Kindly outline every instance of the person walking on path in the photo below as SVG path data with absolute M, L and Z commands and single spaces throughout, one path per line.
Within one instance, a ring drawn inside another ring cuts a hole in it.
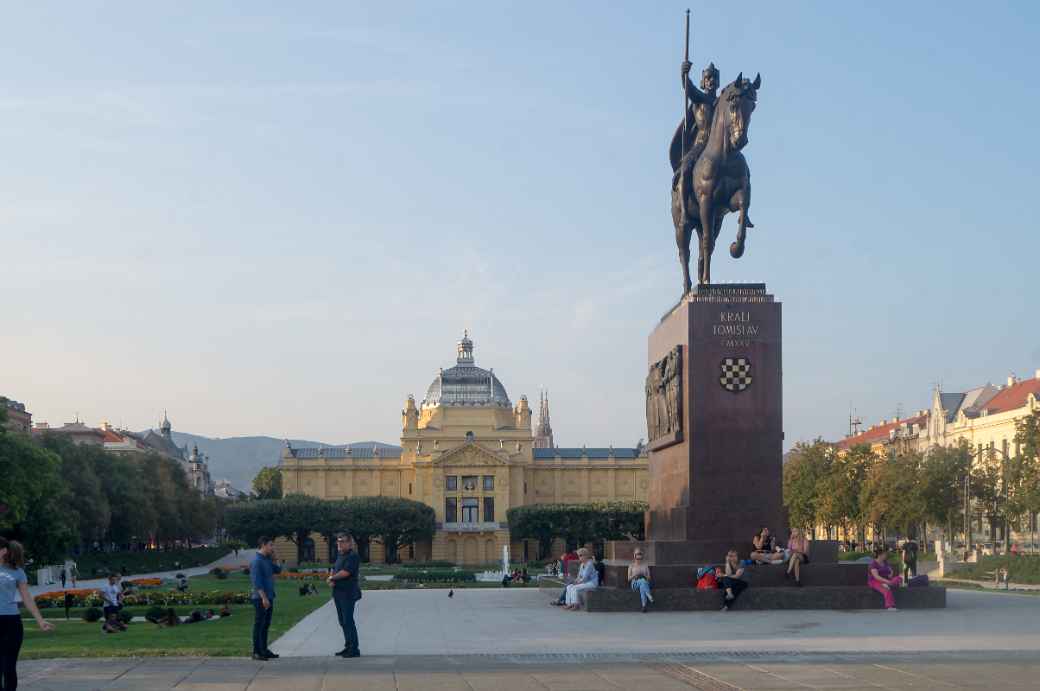
M 352 536 L 347 532 L 337 536 L 336 542 L 338 554 L 332 572 L 327 581 L 332 588 L 332 595 L 336 608 L 338 620 L 344 634 L 344 648 L 335 654 L 343 658 L 360 657 L 359 638 L 354 616 L 356 603 L 362 598 L 360 583 L 360 558 L 356 550 Z
M 32 615 L 40 629 L 45 632 L 53 630 L 53 625 L 43 619 L 28 588 L 26 575 L 23 569 L 24 563 L 24 552 L 20 543 L 0 537 L 0 688 L 5 691 L 17 689 L 18 682 L 16 666 L 24 635 L 24 629 L 15 594 L 20 595 L 22 602 Z
M 74 589 L 77 587 L 78 572 L 78 568 L 75 562 L 73 562 L 69 570 L 69 574 L 71 578 L 71 584 Z
M 874 559 L 868 564 L 868 586 L 881 594 L 884 600 L 884 608 L 888 611 L 896 611 L 894 594 L 892 588 L 900 586 L 901 578 L 893 574 L 893 570 L 888 561 L 888 549 L 880 545 L 874 551 Z
M 66 569 L 63 565 L 60 572 L 60 581 L 62 590 L 66 589 L 66 581 L 67 577 L 66 573 Z
M 274 563 L 272 556 L 274 552 L 274 541 L 268 537 L 261 537 L 258 542 L 258 550 L 250 564 L 250 576 L 253 589 L 251 597 L 255 612 L 252 640 L 253 644 L 252 659 L 264 661 L 280 657 L 268 649 L 268 633 L 272 619 L 275 594 L 274 575 L 281 572 L 281 567 Z

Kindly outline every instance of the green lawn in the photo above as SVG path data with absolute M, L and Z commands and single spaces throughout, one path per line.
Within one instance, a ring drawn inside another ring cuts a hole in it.
M 55 626 L 55 630 L 49 633 L 40 632 L 33 621 L 27 619 L 25 641 L 21 655 L 22 659 L 72 657 L 152 656 L 246 656 L 251 653 L 252 605 L 232 605 L 232 616 L 217 620 L 164 628 L 148 623 L 132 623 L 126 632 L 111 634 L 101 632 L 99 623 L 86 623 L 81 619 L 64 620 L 64 609 L 53 608 L 41 611 Z M 329 600 L 329 588 L 321 581 L 314 581 L 320 594 L 304 597 L 298 595 L 298 582 L 278 581 L 274 613 L 269 640 L 274 641 L 305 616 Z M 191 578 L 190 583 L 192 590 L 224 589 L 237 591 L 250 589 L 248 577 L 236 573 L 223 581 L 210 576 Z M 175 607 L 179 614 L 187 614 L 194 607 Z M 218 606 L 198 606 L 204 610 L 211 607 L 218 611 Z

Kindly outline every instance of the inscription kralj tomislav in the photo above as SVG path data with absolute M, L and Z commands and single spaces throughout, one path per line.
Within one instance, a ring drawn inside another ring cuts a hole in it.
M 745 247 L 746 229 L 754 227 L 748 215 L 750 203 L 750 175 L 747 161 L 741 152 L 748 142 L 748 131 L 762 81 L 758 74 L 753 81 L 743 78 L 742 72 L 717 95 L 719 84 L 719 71 L 712 62 L 703 70 L 699 89 L 689 80 L 689 15 L 687 11 L 686 26 L 686 54 L 681 66 L 681 77 L 684 94 L 683 118 L 672 139 L 669 156 L 673 172 L 671 208 L 683 277 L 685 295 L 692 287 L 689 271 L 691 238 L 695 231 L 699 239 L 698 285 L 710 285 L 711 259 L 724 217 L 729 212 L 739 213 L 736 239 L 730 246 L 730 255 L 735 258 L 742 257 Z

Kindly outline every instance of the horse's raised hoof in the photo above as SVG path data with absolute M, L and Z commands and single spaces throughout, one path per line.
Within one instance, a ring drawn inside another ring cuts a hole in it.
M 732 258 L 739 258 L 743 255 L 745 247 L 743 242 L 732 242 L 729 249 Z

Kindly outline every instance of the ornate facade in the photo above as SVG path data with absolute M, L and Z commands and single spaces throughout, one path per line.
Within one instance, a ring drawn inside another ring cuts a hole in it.
M 510 508 L 529 504 L 647 499 L 647 456 L 642 448 L 553 448 L 547 397 L 541 397 L 538 435 L 532 427 L 532 412 L 525 395 L 514 406 L 498 376 L 475 365 L 472 340 L 466 334 L 458 344 L 456 366 L 439 371 L 420 404 L 410 395 L 401 413 L 402 427 L 400 450 L 373 448 L 294 448 L 287 443 L 280 460 L 284 491 L 332 499 L 375 495 L 398 496 L 423 502 L 435 509 L 437 530 L 431 542 L 415 545 L 414 554 L 403 553 L 405 558 L 444 560 L 468 564 L 492 563 L 500 560 L 503 546 L 511 543 L 511 554 L 521 556 L 526 545 L 510 541 L 506 515 Z M 329 547 L 315 534 L 314 555 L 323 560 Z M 280 544 L 280 558 L 296 561 L 295 547 Z M 380 560 L 383 554 L 375 544 L 370 558 Z

